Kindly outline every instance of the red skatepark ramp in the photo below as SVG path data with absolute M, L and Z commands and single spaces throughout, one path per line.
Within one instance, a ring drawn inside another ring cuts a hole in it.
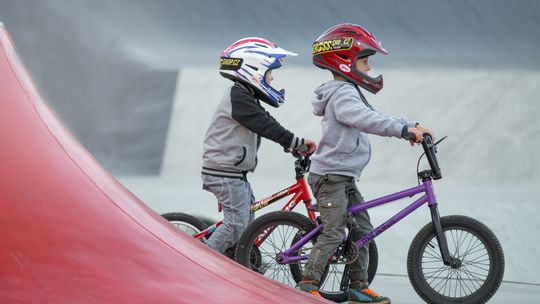
M 327 303 L 311 296 L 267 279 L 238 265 L 178 231 L 129 192 L 100 166 L 81 144 L 67 131 L 42 100 L 17 56 L 10 37 L 0 22 L 0 180 L 0 303 L 281 303 Z

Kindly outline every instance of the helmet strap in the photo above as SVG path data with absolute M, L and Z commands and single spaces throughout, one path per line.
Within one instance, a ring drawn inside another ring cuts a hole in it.
M 358 86 L 358 85 L 355 84 L 351 82 L 352 83 L 359 94 L 360 97 L 363 103 L 370 109 L 374 111 L 376 111 L 375 110 L 362 93 Z

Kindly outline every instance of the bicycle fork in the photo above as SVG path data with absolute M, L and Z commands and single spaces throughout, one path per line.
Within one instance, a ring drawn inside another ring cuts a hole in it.
M 443 262 L 446 266 L 453 266 L 455 260 L 451 257 L 449 252 L 447 240 L 441 225 L 440 216 L 438 210 L 437 203 L 429 205 L 432 221 L 433 226 L 441 254 Z

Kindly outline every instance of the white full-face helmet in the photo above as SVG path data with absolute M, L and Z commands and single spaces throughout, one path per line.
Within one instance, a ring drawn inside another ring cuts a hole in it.
M 285 89 L 276 90 L 265 81 L 265 76 L 268 71 L 281 67 L 283 58 L 290 56 L 298 55 L 279 47 L 268 40 L 256 37 L 248 37 L 236 41 L 222 52 L 220 66 L 220 74 L 224 77 L 228 78 L 234 81 L 239 81 L 255 90 L 258 98 L 275 107 L 279 107 L 285 101 L 284 97 Z

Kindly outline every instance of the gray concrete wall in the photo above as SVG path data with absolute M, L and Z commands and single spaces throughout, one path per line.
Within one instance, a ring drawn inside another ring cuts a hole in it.
M 540 153 L 540 123 L 536 122 L 540 114 L 540 107 L 537 102 L 540 85 L 540 73 L 529 71 L 449 68 L 434 67 L 411 70 L 384 68 L 385 88 L 377 95 L 365 94 L 376 109 L 395 116 L 403 116 L 412 121 L 417 121 L 432 129 L 438 137 L 448 136 L 439 149 L 439 157 L 446 181 L 464 185 L 540 185 L 540 162 L 537 157 Z M 203 139 L 211 117 L 225 89 L 231 82 L 214 73 L 215 67 L 197 66 L 183 68 L 179 77 L 161 175 L 166 178 L 179 177 L 186 183 L 200 172 Z M 267 107 L 271 114 L 283 125 L 299 136 L 319 140 L 321 131 L 320 119 L 312 114 L 311 98 L 313 89 L 323 82 L 330 79 L 330 73 L 311 67 L 289 67 L 285 61 L 284 66 L 273 75 L 287 86 L 286 98 L 287 102 L 278 109 Z M 371 136 L 373 154 L 370 163 L 363 173 L 361 181 L 405 182 L 415 178 L 417 160 L 421 147 L 411 148 L 406 142 L 390 138 Z M 255 174 L 286 180 L 291 174 L 289 166 L 290 156 L 285 154 L 280 146 L 268 140 L 263 140 L 259 154 L 259 164 Z
M 12 34 L 20 54 L 43 94 L 69 127 L 105 167 L 117 174 L 158 174 L 162 164 L 178 68 L 186 66 L 215 64 L 220 51 L 233 41 L 244 36 L 254 35 L 268 38 L 289 49 L 298 52 L 300 56 L 291 61 L 291 65 L 309 65 L 311 42 L 326 28 L 336 23 L 352 22 L 364 25 L 380 39 L 393 54 L 376 62 L 379 67 L 398 67 L 412 71 L 420 67 L 448 67 L 474 69 L 510 70 L 539 72 L 540 60 L 537 50 L 540 44 L 539 1 L 470 0 L 442 1 L 415 0 L 411 1 L 288 1 L 284 0 L 268 1 L 189 1 L 167 0 L 150 1 L 60 0 L 0 0 L 0 17 Z M 513 80 L 509 78 L 496 86 L 504 86 Z M 421 77 L 417 72 L 409 77 Z

